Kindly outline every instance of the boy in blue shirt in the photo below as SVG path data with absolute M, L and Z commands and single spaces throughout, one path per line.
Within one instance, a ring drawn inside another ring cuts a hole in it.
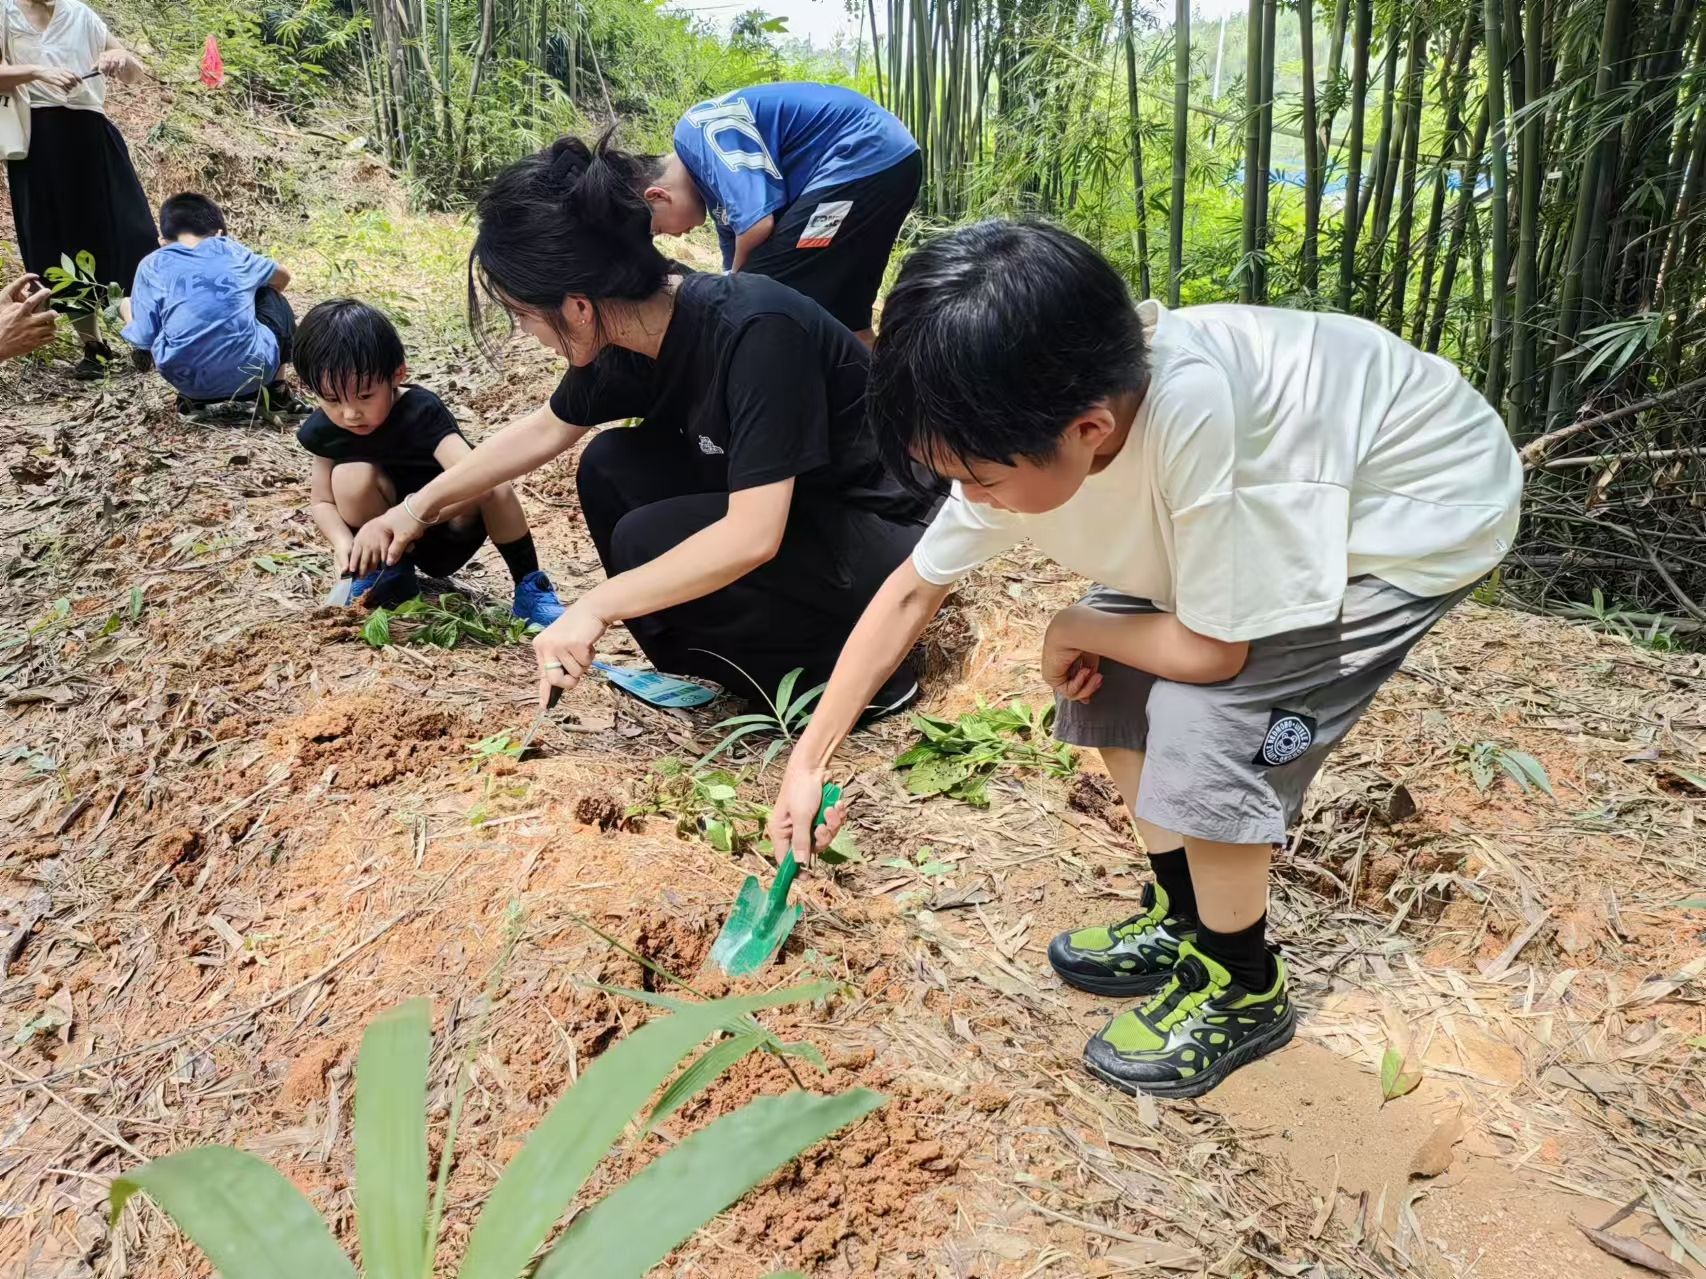
M 160 207 L 161 248 L 144 259 L 137 269 L 131 295 L 120 304 L 126 324 L 121 335 L 134 347 L 148 350 L 158 371 L 179 394 L 179 412 L 191 412 L 203 405 L 237 399 L 254 399 L 265 387 L 271 408 L 289 411 L 299 408 L 278 375 L 290 357 L 296 319 L 283 293 L 292 278 L 287 270 L 226 236 L 225 217 L 217 204 L 202 194 L 186 192 L 171 196 Z
M 736 90 L 691 108 L 674 128 L 674 152 L 658 158 L 641 191 L 653 211 L 653 234 L 684 235 L 711 215 L 716 223 L 726 271 L 749 271 L 779 280 L 813 299 L 870 345 L 871 311 L 891 251 L 921 185 L 922 163 L 917 143 L 897 117 L 851 89 L 814 83 L 776 83 Z

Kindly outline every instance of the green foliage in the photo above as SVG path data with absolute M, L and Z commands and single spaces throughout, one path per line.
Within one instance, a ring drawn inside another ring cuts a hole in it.
M 76 315 L 91 315 L 95 318 L 103 340 L 113 339 L 122 325 L 120 306 L 126 292 L 118 281 L 102 282 L 96 274 L 99 265 L 90 251 L 80 250 L 74 256 L 62 254 L 59 265 L 45 268 L 43 278 L 58 305 Z
M 661 816 L 674 822 L 678 837 L 702 840 L 720 853 L 738 854 L 750 851 L 765 854 L 773 851 L 765 832 L 770 814 L 770 807 L 740 796 L 741 775 L 724 769 L 689 769 L 676 759 L 663 759 L 653 768 L 644 797 L 627 810 L 627 816 Z M 843 826 L 827 849 L 818 853 L 819 859 L 832 866 L 863 860 L 850 830 Z
M 1457 757 L 1481 793 L 1488 791 L 1501 773 L 1515 782 L 1525 794 L 1538 789 L 1556 802 L 1556 796 L 1544 767 L 1532 755 L 1488 741 L 1459 745 L 1456 750 Z
M 504 758 L 519 759 L 522 753 L 523 746 L 521 740 L 506 732 L 486 737 L 475 743 L 469 753 L 476 769 L 496 759 Z
M 763 755 L 760 769 L 767 767 L 810 721 L 810 712 L 827 685 L 822 683 L 796 696 L 794 691 L 804 668 L 795 668 L 782 678 L 773 699 L 767 697 L 770 713 L 755 712 L 731 717 L 713 726 L 713 731 L 731 730 L 697 762 L 695 769 L 700 768 L 744 739 L 761 734 L 772 738 Z
M 1593 629 L 1621 636 L 1637 646 L 1657 652 L 1675 651 L 1680 645 L 1674 625 L 1662 617 L 1646 615 L 1608 604 L 1602 590 L 1595 587 L 1589 604 L 1575 606 L 1589 616 L 1588 625 Z
M 823 986 L 675 1006 L 672 1015 L 652 1020 L 594 1061 L 545 1118 L 504 1170 L 479 1215 L 458 1272 L 460 1279 L 517 1279 L 621 1133 L 695 1046 L 732 1026 L 748 1052 L 763 1042 L 744 1028 L 754 1012 L 822 994 Z M 858 1089 L 826 1096 L 799 1091 L 757 1099 L 673 1145 L 575 1219 L 534 1271 L 541 1279 L 579 1274 L 639 1279 L 660 1259 L 787 1160 L 885 1103 L 881 1094 Z M 357 1222 L 367 1279 L 417 1279 L 433 1271 L 439 1213 L 428 1210 L 424 1108 L 430 1049 L 430 1010 L 424 1000 L 414 1000 L 382 1016 L 368 1029 L 358 1061 L 355 1112 Z M 294 1279 L 306 1275 L 355 1278 L 356 1272 L 302 1193 L 255 1156 L 215 1145 L 160 1158 L 114 1181 L 110 1199 L 114 1222 L 133 1193 L 145 1191 L 228 1279 Z M 722 1073 L 699 1068 L 691 1086 L 672 1093 L 677 1107 Z M 439 1172 L 448 1167 L 455 1133 L 454 1116 Z M 724 1069 L 738 1057 L 724 1050 L 717 1059 Z
M 464 642 L 480 646 L 518 645 L 527 641 L 530 623 L 514 616 L 503 605 L 479 606 L 460 594 L 446 593 L 431 601 L 419 596 L 390 609 L 376 607 L 365 621 L 361 634 L 364 641 L 375 648 L 398 643 L 423 644 L 451 650 Z
M 1069 776 L 1076 768 L 1076 755 L 1070 746 L 1046 740 L 1054 712 L 1051 704 L 1038 712 L 1018 700 L 1003 708 L 980 703 L 978 709 L 952 721 L 921 715 L 913 717 L 922 738 L 897 758 L 892 766 L 903 771 L 908 792 L 922 796 L 946 795 L 981 808 L 988 805 L 987 783 L 999 772 L 1038 769 L 1055 778 Z

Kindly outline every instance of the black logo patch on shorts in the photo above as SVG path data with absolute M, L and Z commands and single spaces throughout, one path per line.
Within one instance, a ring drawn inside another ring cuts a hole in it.
M 1269 724 L 1260 749 L 1252 762 L 1257 765 L 1280 766 L 1294 761 L 1306 753 L 1314 743 L 1317 730 L 1317 721 L 1312 717 L 1296 712 L 1276 708 L 1271 712 Z

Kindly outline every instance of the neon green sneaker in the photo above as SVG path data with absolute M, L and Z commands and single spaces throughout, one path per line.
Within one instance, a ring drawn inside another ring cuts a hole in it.
M 1066 983 L 1093 993 L 1127 998 L 1153 993 L 1168 983 L 1182 943 L 1195 935 L 1195 922 L 1173 914 L 1165 889 L 1152 882 L 1144 887 L 1144 911 L 1113 925 L 1088 927 L 1059 934 L 1050 942 L 1048 955 L 1050 964 Z
M 1170 981 L 1142 1007 L 1119 1015 L 1087 1043 L 1084 1064 L 1093 1075 L 1127 1092 L 1177 1098 L 1193 1097 L 1208 1092 L 1234 1070 L 1285 1045 L 1295 1031 L 1295 1012 L 1289 996 L 1286 965 L 1277 956 L 1274 983 L 1264 992 L 1250 992 L 1235 984 L 1227 970 L 1188 941 L 1183 942 Z

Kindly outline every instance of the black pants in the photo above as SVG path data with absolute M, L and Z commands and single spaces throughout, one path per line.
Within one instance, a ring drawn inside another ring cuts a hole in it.
M 660 670 L 710 679 L 753 701 L 773 696 L 783 675 L 802 667 L 799 692 L 827 679 L 855 622 L 882 582 L 908 556 L 922 533 L 922 525 L 895 523 L 870 512 L 815 500 L 797 502 L 776 557 L 719 591 L 626 623 L 650 661 Z M 628 571 L 655 558 L 727 515 L 729 493 L 708 487 L 690 445 L 668 427 L 604 429 L 583 449 L 576 482 L 585 521 L 607 575 Z
M 258 322 L 272 332 L 278 340 L 280 371 L 282 375 L 282 366 L 292 360 L 296 319 L 293 310 L 284 295 L 268 285 L 256 291 L 256 317 Z

